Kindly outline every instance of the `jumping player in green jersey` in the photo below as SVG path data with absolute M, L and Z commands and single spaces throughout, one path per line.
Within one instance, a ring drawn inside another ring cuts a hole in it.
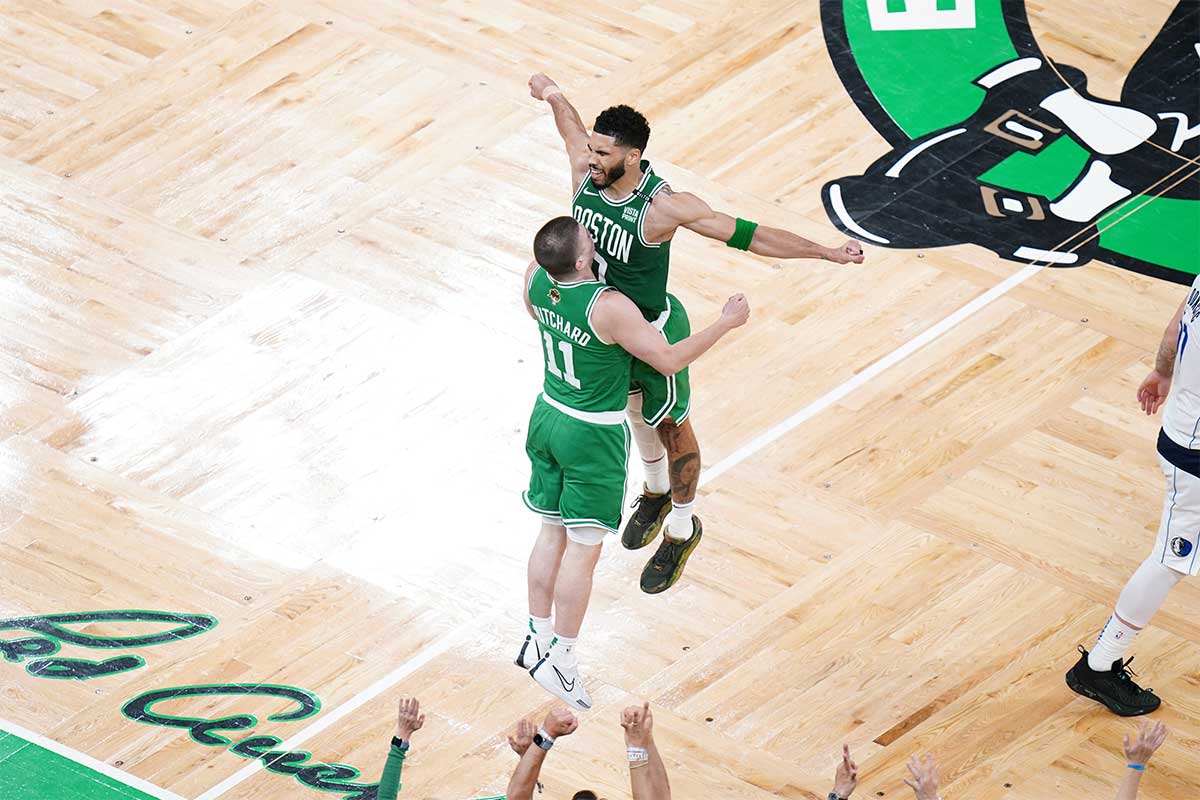
M 666 291 L 671 240 L 681 226 L 738 249 L 773 258 L 818 258 L 842 264 L 863 262 L 861 243 L 852 239 L 836 249 L 824 247 L 785 230 L 763 226 L 715 211 L 694 194 L 673 191 L 642 157 L 651 131 L 644 117 L 626 105 L 610 107 L 597 117 L 591 135 L 561 89 L 541 72 L 529 78 L 530 94 L 549 103 L 570 159 L 574 194 L 573 215 L 588 231 L 596 246 L 595 277 L 625 293 L 670 342 L 689 334 L 687 313 L 678 299 Z M 642 572 L 640 585 L 648 593 L 662 592 L 676 582 L 702 535 L 701 520 L 692 514 L 701 465 L 699 447 L 689 420 L 690 390 L 687 370 L 663 377 L 647 364 L 634 360 L 628 414 L 645 469 L 646 483 L 621 537 L 627 549 L 644 548 L 663 530 L 665 538 Z
M 667 376 L 675 375 L 710 348 L 718 339 L 747 321 L 750 309 L 742 294 L 729 298 L 718 321 L 696 334 L 670 344 L 627 296 L 595 279 L 591 271 L 595 249 L 587 230 L 565 215 L 545 224 L 534 239 L 535 261 L 526 272 L 524 298 L 527 311 L 537 322 L 545 363 L 544 383 L 530 419 L 525 447 L 533 469 L 524 504 L 543 517 L 542 529 L 528 561 L 529 631 L 515 661 L 542 686 L 575 708 L 589 708 L 592 702 L 577 671 L 576 642 L 590 596 L 593 573 L 606 532 L 616 532 L 622 513 L 630 436 L 625 411 L 633 356 Z

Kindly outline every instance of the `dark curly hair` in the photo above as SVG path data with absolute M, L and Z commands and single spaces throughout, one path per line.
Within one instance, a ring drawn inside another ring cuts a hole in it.
M 572 800 L 597 800 L 597 795 L 593 792 L 589 790 L 583 790 L 578 792 L 573 796 Z
M 617 144 L 623 147 L 636 148 L 644 152 L 650 135 L 650 127 L 644 116 L 628 105 L 617 105 L 606 109 L 598 115 L 593 126 L 593 132 L 613 137 Z

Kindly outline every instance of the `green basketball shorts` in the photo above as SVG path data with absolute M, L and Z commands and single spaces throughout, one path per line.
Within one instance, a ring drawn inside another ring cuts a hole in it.
M 645 422 L 654 428 L 664 419 L 668 417 L 681 424 L 690 412 L 690 391 L 689 372 L 687 367 L 670 377 L 666 377 L 644 362 L 634 359 L 632 365 L 630 393 L 642 395 L 642 415 Z M 661 329 L 666 339 L 673 344 L 691 335 L 690 322 L 685 308 L 675 295 L 668 294 L 668 315 Z
M 532 469 L 529 488 L 523 495 L 524 504 L 534 512 L 553 519 L 560 519 L 565 527 L 596 526 L 615 533 L 619 527 L 623 510 L 628 458 L 630 449 L 630 433 L 623 411 L 594 415 L 569 409 L 539 395 L 531 414 L 526 441 L 526 450 Z

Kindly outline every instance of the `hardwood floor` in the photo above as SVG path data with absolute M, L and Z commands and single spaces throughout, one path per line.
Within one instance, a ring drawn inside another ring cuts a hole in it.
M 54 658 L 143 660 L 119 672 L 74 682 L 35 674 L 32 655 L 0 661 L 0 718 L 139 778 L 166 797 L 254 800 L 321 795 L 231 749 L 251 731 L 321 763 L 352 765 L 371 784 L 381 772 L 397 697 L 417 694 L 430 715 L 405 766 L 403 797 L 457 800 L 501 794 L 515 761 L 503 738 L 518 716 L 546 711 L 551 699 L 512 665 L 525 613 L 524 564 L 538 526 L 517 497 L 527 478 L 523 430 L 542 374 L 539 347 L 517 295 L 536 227 L 568 208 L 570 176 L 548 108 L 528 97 L 527 76 L 542 69 L 559 81 L 586 121 L 613 102 L 632 102 L 653 125 L 648 157 L 672 185 L 733 213 L 831 244 L 845 240 L 826 214 L 821 188 L 890 152 L 834 71 L 817 1 L 607 3 L 318 0 L 12 0 L 0 9 L 0 617 L 142 609 L 215 617 L 211 630 L 141 648 L 62 643 Z M 864 266 L 760 259 L 682 231 L 675 242 L 671 287 L 701 324 L 736 290 L 750 296 L 753 319 L 692 368 L 693 418 L 708 470 L 697 505 L 706 536 L 679 585 L 654 598 L 636 588 L 645 554 L 607 543 L 579 651 L 596 707 L 546 761 L 546 798 L 588 787 L 611 800 L 629 795 L 617 714 L 629 701 L 650 699 L 676 798 L 824 798 L 843 741 L 860 763 L 862 797 L 906 798 L 904 761 L 931 749 L 943 765 L 943 798 L 1110 797 L 1122 773 L 1121 736 L 1136 726 L 1069 692 L 1061 677 L 1102 626 L 1122 585 L 1152 547 L 1163 491 L 1153 446 L 1159 422 L 1140 413 L 1133 395 L 1184 287 L 1096 259 L 1076 269 L 1029 271 L 977 244 L 910 250 L 868 245 Z M 1171 736 L 1145 775 L 1143 799 L 1200 797 L 1200 584 L 1183 580 L 1135 646 L 1139 678 L 1160 693 Z M 1026 3 L 1030 26 L 1047 56 L 1085 71 L 1090 92 L 1116 103 L 1126 76 L 1175 6 L 1166 0 Z M 253 714 L 253 725 L 206 746 L 180 726 L 131 719 L 127 703 L 153 690 L 219 684 L 293 687 L 292 694 L 179 696 L 154 706 L 156 713 L 196 719 Z M 67 626 L 99 638 L 161 633 L 161 622 L 95 619 Z M 4 643 L 46 636 L 45 629 L 0 622 Z M 278 718 L 308 696 L 321 706 L 303 719 Z M 1146 171 L 1135 188 L 1161 194 L 1164 175 Z M 1195 161 L 1179 156 L 1175 180 L 1196 182 Z M 903 349 L 929 329 L 943 331 L 923 347 Z

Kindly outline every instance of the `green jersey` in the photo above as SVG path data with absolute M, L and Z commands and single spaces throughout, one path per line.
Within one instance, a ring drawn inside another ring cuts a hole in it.
M 641 161 L 643 176 L 637 188 L 622 200 L 612 201 L 596 188 L 589 174 L 584 178 L 573 200 L 573 216 L 589 233 L 594 242 L 596 250 L 594 270 L 600 280 L 618 289 L 635 303 L 648 321 L 655 321 L 668 310 L 666 291 L 668 274 L 670 241 L 651 244 L 644 237 L 644 222 L 653 197 L 668 184 L 653 172 L 648 161 Z
M 611 288 L 596 280 L 586 280 L 569 283 L 558 283 L 540 267 L 532 272 L 527 290 L 528 297 L 538 321 L 545 360 L 544 395 L 552 405 L 556 404 L 575 411 L 612 416 L 611 411 L 622 415 L 626 406 L 633 358 L 619 346 L 603 342 L 591 326 L 590 315 L 599 296 Z

